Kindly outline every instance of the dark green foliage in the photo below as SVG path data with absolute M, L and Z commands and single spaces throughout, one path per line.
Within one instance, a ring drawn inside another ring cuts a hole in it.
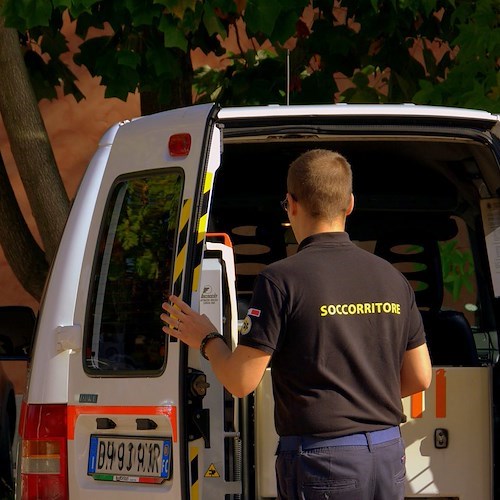
M 92 75 L 101 77 L 107 95 L 123 99 L 136 90 L 156 96 L 160 108 L 191 104 L 191 89 L 193 85 L 198 101 L 218 100 L 227 104 L 252 104 L 285 103 L 288 89 L 290 103 L 375 102 L 411 102 L 480 108 L 499 113 L 500 0 L 343 0 L 340 8 L 333 8 L 333 0 L 313 0 L 314 20 L 309 25 L 300 17 L 310 2 L 303 0 L 247 0 L 242 11 L 233 0 L 58 0 L 43 2 L 32 0 L 4 0 L 3 14 L 7 25 L 18 29 L 26 49 L 26 59 L 39 98 L 54 98 L 57 84 L 77 99 L 83 98 L 74 76 L 58 57 L 68 49 L 61 31 L 63 12 L 68 11 L 72 19 L 77 19 L 77 32 L 84 40 L 74 61 L 87 67 Z M 259 44 L 269 40 L 276 50 L 259 50 L 256 46 L 242 53 L 226 55 L 220 41 L 225 39 L 238 20 L 244 21 L 248 35 Z M 191 50 L 196 48 L 224 57 L 229 66 L 223 68 L 202 68 L 194 73 L 190 58 Z M 109 34 L 86 40 L 90 28 L 100 28 L 110 26 Z M 341 75 L 351 83 L 340 92 L 334 75 Z M 48 57 L 42 58 L 31 50 L 31 43 L 40 41 L 39 50 Z M 384 74 L 384 89 L 374 88 L 373 81 Z M 289 54 L 291 88 L 287 89 L 286 63 Z M 416 44 L 421 48 L 419 57 L 413 57 L 412 47 Z M 436 58 L 435 48 L 439 46 L 447 49 Z M 296 40 L 290 53 L 285 49 L 292 39 Z

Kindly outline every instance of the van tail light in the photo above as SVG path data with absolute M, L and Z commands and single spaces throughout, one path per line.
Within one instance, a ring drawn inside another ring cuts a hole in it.
M 55 500 L 68 500 L 67 457 L 67 404 L 23 404 L 19 429 L 21 442 L 20 455 L 20 491 L 16 497 L 22 500 L 46 499 Z

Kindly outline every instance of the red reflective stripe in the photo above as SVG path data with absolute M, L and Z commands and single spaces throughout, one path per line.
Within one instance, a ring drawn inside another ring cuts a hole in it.
M 437 369 L 436 372 L 436 378 L 435 376 L 436 384 L 436 396 L 435 394 L 436 402 L 436 418 L 446 418 L 447 405 L 446 396 L 446 369 Z
M 420 393 L 413 394 L 411 397 L 411 417 L 415 419 L 416 418 L 422 418 L 423 410 L 423 392 L 418 392 Z
M 121 407 L 115 406 L 84 406 L 68 405 L 67 410 L 67 428 L 68 440 L 74 440 L 76 421 L 80 415 L 98 415 L 102 416 L 119 415 L 164 415 L 169 418 L 172 428 L 172 436 L 173 442 L 177 442 L 177 414 L 175 406 L 140 406 L 136 407 L 126 406 Z

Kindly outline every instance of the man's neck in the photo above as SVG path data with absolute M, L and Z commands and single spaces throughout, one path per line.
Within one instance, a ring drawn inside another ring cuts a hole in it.
M 328 222 L 314 219 L 306 221 L 302 228 L 294 229 L 295 235 L 298 242 L 299 243 L 304 239 L 314 234 L 336 232 L 345 232 L 345 219 L 335 219 L 334 221 Z

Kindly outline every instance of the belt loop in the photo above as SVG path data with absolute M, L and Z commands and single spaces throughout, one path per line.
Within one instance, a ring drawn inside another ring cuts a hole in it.
M 365 433 L 365 434 L 367 441 L 368 448 L 370 452 L 373 452 L 372 444 L 372 440 L 371 436 L 369 432 Z

